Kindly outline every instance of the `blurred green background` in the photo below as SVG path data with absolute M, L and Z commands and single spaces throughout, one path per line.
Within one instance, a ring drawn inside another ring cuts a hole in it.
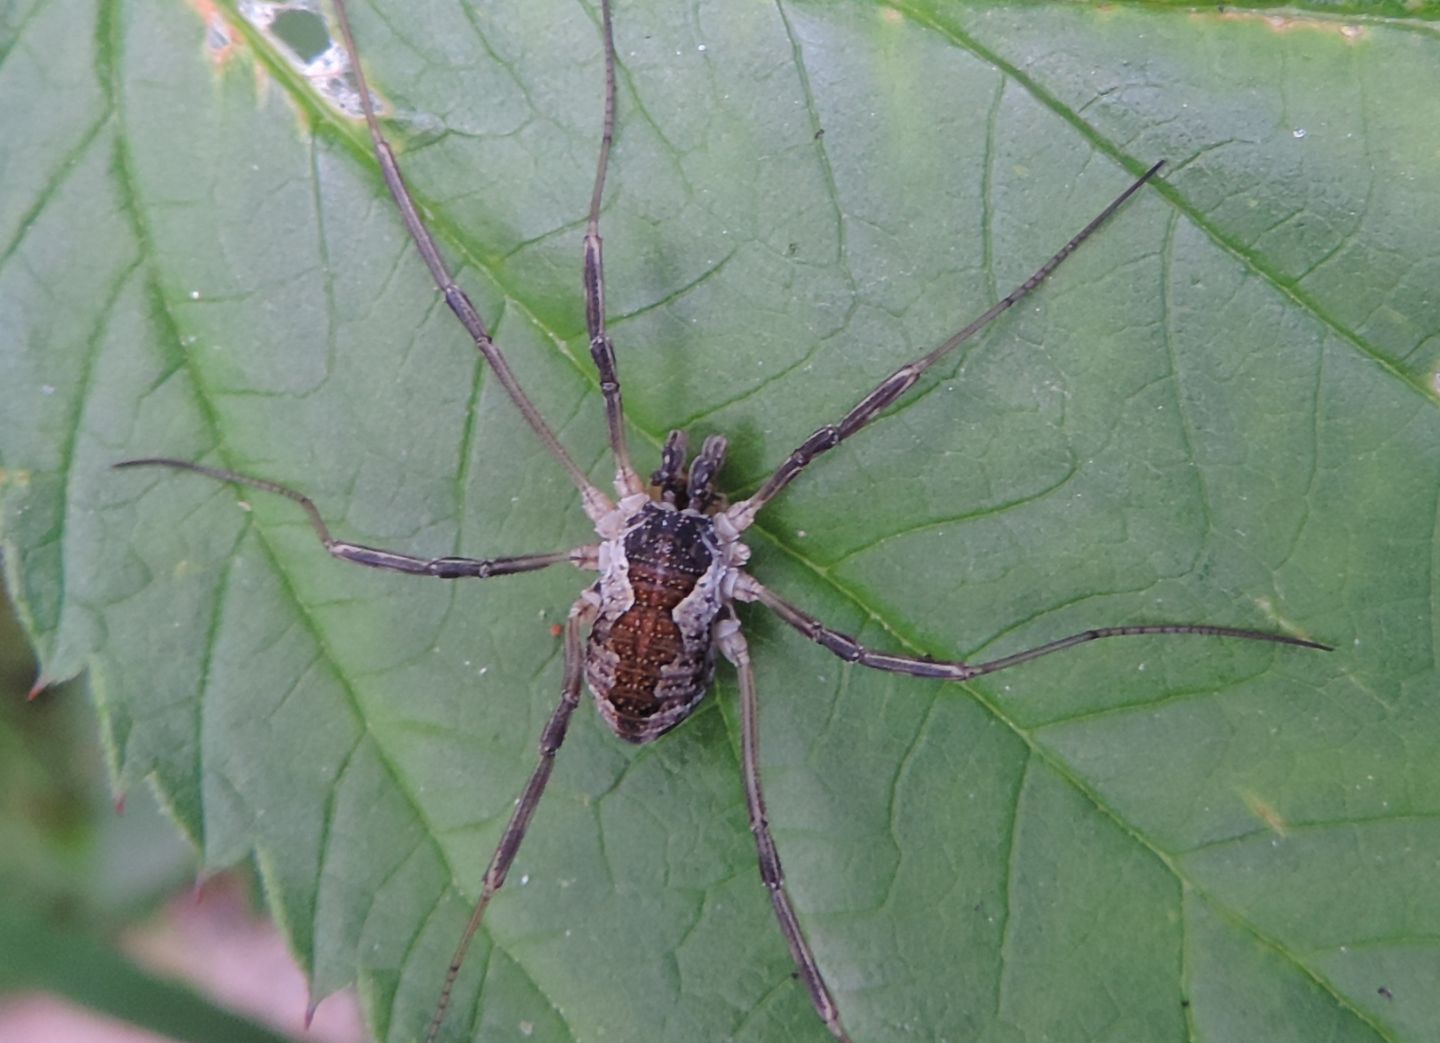
M 94 1011 L 171 1038 L 240 1043 L 277 1043 L 286 1038 L 212 1004 L 188 987 L 150 973 L 116 947 L 128 929 L 155 922 L 168 898 L 194 889 L 195 858 L 144 786 L 126 795 L 119 814 L 108 788 L 95 717 L 81 683 L 63 684 L 27 701 L 36 666 L 8 601 L 0 597 L 0 1028 L 3 1032 L 6 1002 L 21 994 L 41 991 L 63 996 Z

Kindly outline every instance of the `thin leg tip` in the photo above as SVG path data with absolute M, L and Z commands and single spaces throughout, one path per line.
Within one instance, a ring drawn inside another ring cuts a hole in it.
M 187 461 L 182 461 L 169 458 L 136 458 L 119 461 L 110 465 L 112 469 L 127 469 L 145 467 L 160 467 L 185 468 L 193 466 Z

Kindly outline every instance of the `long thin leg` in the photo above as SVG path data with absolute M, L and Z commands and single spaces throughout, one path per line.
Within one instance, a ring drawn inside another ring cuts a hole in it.
M 970 323 L 927 354 L 897 369 L 867 394 L 836 424 L 828 424 L 817 429 L 790 455 L 752 496 L 730 507 L 724 514 L 737 532 L 747 529 L 759 511 L 794 479 L 815 458 L 836 446 L 862 428 L 909 390 L 925 371 L 960 345 L 980 332 L 996 318 L 1030 293 L 1164 166 L 1163 160 L 1155 164 L 1114 200 L 1024 282 Z
M 614 483 L 617 494 L 623 496 L 644 491 L 644 487 L 630 462 L 624 429 L 623 405 L 613 346 L 606 333 L 605 322 L 603 247 L 599 229 L 599 215 L 614 130 L 616 85 L 615 68 L 616 64 L 610 1 L 601 2 L 605 71 L 604 113 L 601 146 L 597 162 L 584 243 L 584 266 L 583 279 L 587 326 L 592 357 L 600 377 L 600 385 L 605 401 L 609 437 L 616 468 Z
M 817 1013 L 833 1036 L 843 1043 L 851 1043 L 840 1019 L 838 1007 L 825 981 L 796 916 L 785 886 L 782 865 L 771 834 L 759 773 L 758 737 L 758 705 L 753 670 L 746 641 L 732 612 L 728 610 L 717 625 L 716 638 L 720 650 L 736 668 L 740 687 L 742 718 L 742 760 L 750 827 L 756 843 L 761 877 L 770 895 L 774 911 L 793 960 Z
M 424 224 L 408 191 L 391 147 L 382 134 L 354 41 L 344 0 L 332 0 L 341 34 L 355 78 L 367 127 L 385 183 L 397 206 L 408 231 L 438 288 L 507 394 L 523 415 L 528 425 L 581 491 L 587 514 L 595 521 L 614 508 L 607 496 L 591 482 L 561 445 L 553 431 L 520 386 L 499 349 L 493 342 L 484 322 L 466 294 L 455 282 L 442 257 L 434 239 Z
M 286 497 L 304 508 L 313 528 L 328 552 L 336 558 L 373 568 L 445 579 L 490 577 L 538 570 L 564 561 L 593 570 L 598 567 L 598 551 L 593 545 L 566 551 L 483 559 L 460 557 L 422 558 L 334 539 L 313 501 L 302 493 L 281 484 L 227 470 L 169 458 L 145 458 L 125 461 L 112 465 L 117 469 L 144 467 L 165 467 L 193 472 L 221 481 L 233 483 Z
M 582 676 L 581 628 L 591 621 L 595 610 L 582 598 L 574 604 L 567 619 L 564 642 L 564 678 L 560 700 L 541 734 L 538 761 L 519 799 L 486 871 L 481 893 L 450 962 L 437 1005 L 426 1032 L 425 1043 L 434 1043 L 446 1015 L 459 972 L 491 898 L 503 885 L 552 772 L 555 756 L 564 740 L 570 719 L 579 702 Z
M 862 646 L 855 638 L 826 626 L 813 616 L 790 604 L 746 574 L 737 586 L 736 598 L 760 601 L 806 637 L 845 661 L 880 670 L 921 677 L 960 681 L 995 672 L 1094 640 L 1114 637 L 1171 634 L 1227 637 L 1289 645 L 1327 651 L 1333 650 L 1331 646 L 1302 638 L 1242 628 L 1188 624 L 1120 626 L 1091 629 L 991 661 L 973 664 L 960 661 L 935 660 L 873 651 Z

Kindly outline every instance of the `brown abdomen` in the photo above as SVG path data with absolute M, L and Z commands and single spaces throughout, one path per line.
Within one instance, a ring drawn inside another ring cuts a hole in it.
M 682 721 L 705 694 L 714 672 L 714 651 L 709 629 L 716 613 L 692 595 L 714 561 L 714 538 L 709 518 L 647 506 L 624 537 L 622 545 L 629 573 L 601 579 L 602 592 L 618 598 L 628 585 L 630 606 L 614 618 L 604 608 L 589 637 L 586 660 L 587 680 L 598 701 L 602 716 L 619 737 L 638 744 L 654 740 Z

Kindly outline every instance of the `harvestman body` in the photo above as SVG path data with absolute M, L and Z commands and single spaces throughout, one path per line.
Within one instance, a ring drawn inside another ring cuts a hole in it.
M 454 954 L 425 1038 L 432 1043 L 440 1032 L 460 966 L 491 898 L 504 882 L 543 791 L 579 698 L 583 676 L 606 723 L 617 736 L 634 744 L 653 741 L 685 720 L 705 695 L 713 678 L 717 652 L 735 665 L 740 691 L 744 785 L 761 874 L 788 948 L 818 1016 L 837 1040 L 850 1041 L 839 1011 L 790 903 L 767 820 L 758 767 L 758 707 L 752 666 L 733 604 L 759 601 L 808 638 L 849 663 L 913 676 L 962 682 L 1089 641 L 1127 635 L 1182 634 L 1222 636 L 1325 649 L 1329 646 L 1294 636 L 1208 625 L 1168 624 L 1096 628 L 982 664 L 936 660 L 872 651 L 787 602 L 744 571 L 750 552 L 740 538 L 759 512 L 816 458 L 855 433 L 901 397 L 932 366 L 1033 290 L 1163 166 L 1152 166 L 1021 285 L 929 353 L 897 369 L 858 401 L 837 423 L 823 425 L 793 451 L 751 497 L 726 507 L 714 486 L 728 443 L 712 435 L 691 460 L 684 432 L 671 431 L 648 485 L 630 463 L 613 345 L 606 334 L 600 208 L 614 127 L 615 57 L 609 0 L 601 0 L 605 72 L 604 124 L 584 243 L 583 284 L 591 354 L 600 376 L 615 469 L 613 501 L 580 470 L 519 385 L 467 295 L 456 285 L 408 193 L 393 154 L 381 131 L 357 55 L 343 0 L 332 0 L 381 172 L 416 247 L 449 305 L 527 424 L 576 485 L 599 539 L 575 550 L 489 559 L 416 557 L 334 539 L 310 498 L 278 483 L 177 459 L 151 458 L 124 461 L 116 467 L 163 466 L 191 471 L 287 497 L 301 505 L 328 552 L 343 560 L 384 570 L 448 579 L 479 578 L 538 570 L 564 561 L 599 574 L 570 609 L 564 632 L 564 675 L 561 699 L 541 734 L 538 763 L 519 799 L 486 872 L 481 894 Z

